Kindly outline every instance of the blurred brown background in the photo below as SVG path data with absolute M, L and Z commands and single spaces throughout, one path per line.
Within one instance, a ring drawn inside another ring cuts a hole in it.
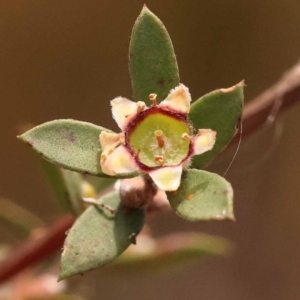
M 0 5 L 0 54 L 1 148 L 0 163 L 1 169 L 0 196 L 12 199 L 41 215 L 50 222 L 55 218 L 55 207 L 52 193 L 40 170 L 32 151 L 15 138 L 19 127 L 25 122 L 36 124 L 59 118 L 74 118 L 117 129 L 110 115 L 109 100 L 119 95 L 131 98 L 131 88 L 128 73 L 127 53 L 132 26 L 142 7 L 144 1 L 17 0 L 1 0 Z M 196 300 L 217 299 L 244 300 L 253 299 L 292 300 L 300 298 L 300 187 L 299 130 L 300 106 L 296 106 L 271 125 L 250 138 L 244 139 L 238 156 L 226 177 L 233 184 L 235 191 L 235 208 L 237 223 L 189 223 L 172 214 L 158 218 L 151 223 L 157 235 L 179 230 L 191 230 L 208 232 L 228 237 L 236 242 L 236 253 L 228 259 L 214 259 L 184 271 L 159 278 L 146 273 L 106 279 L 105 272 L 92 272 L 80 280 L 78 284 L 85 285 L 91 281 L 87 289 L 91 293 L 90 299 L 183 299 Z M 205 93 L 217 88 L 230 86 L 246 78 L 246 101 L 250 100 L 277 80 L 283 72 L 294 64 L 300 56 L 300 1 L 248 0 L 198 1 L 148 0 L 147 5 L 165 24 L 172 38 L 180 69 L 181 81 L 189 87 L 194 99 Z M 222 175 L 230 161 L 234 150 L 230 149 L 209 168 Z

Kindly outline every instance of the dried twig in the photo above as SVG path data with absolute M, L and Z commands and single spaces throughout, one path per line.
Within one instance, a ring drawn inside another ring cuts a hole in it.
M 290 106 L 300 100 L 300 62 L 290 70 L 274 85 L 245 106 L 243 117 L 243 134 L 247 135 L 259 129 L 267 121 L 269 117 L 273 118 Z M 7 280 L 22 270 L 40 261 L 54 253 L 62 247 L 65 237 L 65 233 L 72 225 L 74 221 L 74 217 L 70 215 L 66 215 L 56 221 L 54 225 L 45 232 L 44 236 L 38 239 L 30 239 L 17 247 L 8 259 L 0 264 L 0 282 Z

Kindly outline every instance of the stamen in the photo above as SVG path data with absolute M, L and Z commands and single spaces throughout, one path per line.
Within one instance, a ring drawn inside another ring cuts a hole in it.
M 183 133 L 182 135 L 182 139 L 185 140 L 189 139 L 190 140 L 191 139 L 189 135 L 187 133 Z
M 163 135 L 163 131 L 161 130 L 157 130 L 154 132 L 157 139 L 157 140 L 159 147 L 163 147 L 164 145 Z
M 160 156 L 158 155 L 154 157 L 155 162 L 156 162 L 162 166 L 164 161 L 164 160 L 163 156 Z
M 157 100 L 156 102 L 157 96 L 157 94 L 153 93 L 149 95 L 150 102 L 151 100 L 152 102 L 152 107 L 157 106 Z
M 138 149 L 136 155 L 138 159 L 139 157 L 139 155 L 141 151 L 141 149 Z

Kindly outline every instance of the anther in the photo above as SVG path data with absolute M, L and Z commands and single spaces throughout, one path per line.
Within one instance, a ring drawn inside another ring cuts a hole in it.
M 161 130 L 157 130 L 154 132 L 157 139 L 157 140 L 159 147 L 163 147 L 164 145 L 163 135 L 163 131 Z
M 163 156 L 160 156 L 158 155 L 154 157 L 155 162 L 156 162 L 162 166 L 163 164 L 164 159 Z
M 152 102 L 152 107 L 157 106 L 157 99 L 156 101 L 157 97 L 157 94 L 153 93 L 149 95 L 150 102 L 151 100 Z
M 183 133 L 182 135 L 182 139 L 185 140 L 190 139 L 190 137 L 187 133 Z

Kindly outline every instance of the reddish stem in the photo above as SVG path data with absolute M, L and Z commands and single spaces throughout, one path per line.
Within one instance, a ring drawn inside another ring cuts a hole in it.
M 73 215 L 67 214 L 56 221 L 52 226 L 48 228 L 43 236 L 37 238 L 35 237 L 29 239 L 22 244 L 17 246 L 11 252 L 12 254 L 4 261 L 0 263 L 0 282 L 6 281 L 19 272 L 35 263 L 36 263 L 53 254 L 59 249 L 62 248 L 65 237 L 65 233 L 72 225 L 75 219 Z

